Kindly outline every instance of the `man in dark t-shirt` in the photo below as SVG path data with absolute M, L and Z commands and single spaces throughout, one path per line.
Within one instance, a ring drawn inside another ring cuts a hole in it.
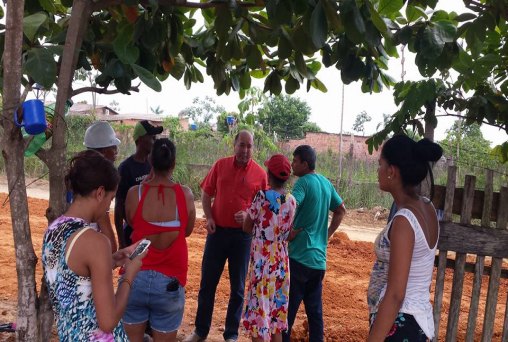
M 138 185 L 149 175 L 151 168 L 148 158 L 156 135 L 162 133 L 163 127 L 151 125 L 148 121 L 144 120 L 137 123 L 134 129 L 133 138 L 136 144 L 136 152 L 122 162 L 119 166 L 118 170 L 121 178 L 118 187 L 115 200 L 115 223 L 120 249 L 130 245 L 132 242 L 130 238 L 132 229 L 125 220 L 125 200 L 129 189 L 133 186 Z

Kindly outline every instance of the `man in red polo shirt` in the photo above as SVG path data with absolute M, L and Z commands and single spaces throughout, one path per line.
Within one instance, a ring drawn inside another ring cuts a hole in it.
M 207 220 L 207 229 L 208 233 L 202 262 L 201 279 L 195 323 L 195 331 L 183 341 L 188 342 L 197 342 L 205 340 L 210 330 L 216 289 L 227 259 L 230 279 L 230 296 L 226 318 L 225 329 L 223 334 L 225 341 L 232 342 L 238 340 L 238 331 L 243 304 L 245 279 L 248 265 L 251 241 L 251 236 L 242 231 L 243 220 L 246 216 L 246 211 L 258 191 L 267 188 L 267 174 L 256 162 L 252 160 L 253 136 L 251 132 L 242 129 L 235 137 L 234 144 L 234 156 L 220 159 L 213 166 L 201 184 L 203 209 Z

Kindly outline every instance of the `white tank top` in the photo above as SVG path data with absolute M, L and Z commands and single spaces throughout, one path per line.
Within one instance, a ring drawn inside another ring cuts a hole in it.
M 414 246 L 406 290 L 405 297 L 399 312 L 413 315 L 418 324 L 428 338 L 432 339 L 434 335 L 434 327 L 432 306 L 430 302 L 430 285 L 432 281 L 432 277 L 437 244 L 431 248 L 428 244 L 419 222 L 413 213 L 408 209 L 401 209 L 393 216 L 404 216 L 408 221 L 413 229 L 415 236 L 415 241 Z M 384 296 L 386 290 L 387 282 L 390 251 L 389 229 L 393 221 L 393 217 L 392 219 L 378 236 L 375 242 L 375 250 L 377 259 L 372 270 L 368 291 L 368 299 L 369 311 L 371 314 L 377 312 L 379 304 Z

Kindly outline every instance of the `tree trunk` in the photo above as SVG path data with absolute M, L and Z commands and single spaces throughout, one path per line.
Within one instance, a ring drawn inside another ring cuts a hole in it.
M 41 288 L 39 296 L 38 318 L 39 327 L 40 341 L 49 341 L 51 336 L 52 327 L 54 322 L 54 315 L 52 309 L 47 286 L 44 280 L 45 279 L 41 279 Z
M 424 136 L 424 137 L 432 141 L 434 141 L 434 131 L 435 129 L 432 123 L 431 117 L 435 119 L 436 102 L 435 98 L 431 103 L 426 104 L 425 124 L 424 131 L 425 129 Z
M 46 212 L 47 222 L 51 222 L 62 214 L 67 209 L 66 195 L 64 179 L 67 168 L 66 142 L 67 130 L 67 126 L 64 119 L 66 102 L 71 96 L 71 86 L 84 33 L 86 29 L 91 12 L 89 0 L 75 0 L 73 4 L 69 26 L 67 33 L 57 84 L 58 88 L 55 107 L 55 112 L 53 124 L 53 129 L 52 144 L 49 153 L 45 153 L 42 159 L 48 167 L 49 173 L 50 194 L 49 195 L 49 206 Z M 41 335 L 40 340 L 45 341 L 49 340 L 53 323 L 53 316 L 46 287 L 44 283 L 41 290 L 39 313 L 39 319 Z
M 18 287 L 18 305 L 16 335 L 17 341 L 38 341 L 37 311 L 37 297 L 35 275 L 35 268 L 37 261 L 32 242 L 31 237 L 24 171 L 24 142 L 19 128 L 14 125 L 13 120 L 14 109 L 20 104 L 21 72 L 21 61 L 23 34 L 24 0 L 8 0 L 7 4 L 5 42 L 3 57 L 3 99 L 2 124 L 4 131 L 2 142 L 2 155 L 5 161 L 6 170 L 8 182 L 9 198 L 13 231 Z
M 435 117 L 436 103 L 436 99 L 430 103 L 426 105 L 425 124 L 425 128 L 424 137 L 434 142 L 434 133 L 435 129 L 432 123 L 431 117 Z M 430 175 L 428 175 L 425 180 L 421 183 L 420 192 L 422 195 L 430 198 L 431 193 L 430 180 Z
M 67 128 L 64 117 L 66 101 L 71 97 L 71 86 L 84 33 L 86 30 L 91 12 L 91 2 L 88 0 L 75 0 L 73 4 L 69 26 L 67 33 L 57 84 L 58 88 L 55 107 L 55 114 L 53 124 L 53 130 L 52 145 L 48 157 L 47 164 L 49 171 L 50 192 L 49 201 L 49 207 L 46 214 L 47 218 L 51 222 L 65 211 L 67 205 L 66 200 L 64 178 L 67 167 L 66 148 L 66 130 Z

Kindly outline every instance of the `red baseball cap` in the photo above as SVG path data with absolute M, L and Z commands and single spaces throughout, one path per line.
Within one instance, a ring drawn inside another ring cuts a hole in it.
M 273 175 L 278 178 L 282 180 L 286 180 L 290 177 L 291 171 L 291 165 L 287 157 L 282 154 L 276 154 L 263 163 Z

